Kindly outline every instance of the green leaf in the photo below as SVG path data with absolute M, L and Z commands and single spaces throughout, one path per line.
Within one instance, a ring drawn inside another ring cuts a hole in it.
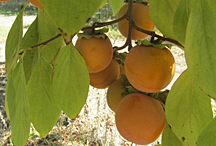
M 213 116 L 211 105 L 211 99 L 198 88 L 194 81 L 190 76 L 189 72 L 186 70 L 178 79 L 174 84 L 171 90 L 168 95 L 166 102 L 166 107 L 165 114 L 166 112 L 167 123 L 171 126 L 172 130 L 179 139 L 185 145 L 195 146 L 199 135 L 205 126 L 212 120 Z
M 7 78 L 9 81 L 10 76 L 12 71 L 16 65 L 18 56 L 18 53 L 19 49 L 23 34 L 23 15 L 26 5 L 25 5 L 19 13 L 16 18 L 8 34 L 6 42 L 6 47 L 5 51 L 6 63 L 5 62 L 7 73 Z
M 125 3 L 124 4 L 124 0 L 109 0 L 109 3 L 111 7 L 113 14 L 114 17 L 120 9 Z
M 189 14 L 189 19 L 187 28 L 185 46 L 185 54 L 189 72 L 190 72 L 191 76 L 197 84 L 199 88 L 209 96 L 216 99 L 216 89 L 215 91 L 216 84 L 216 80 L 215 76 L 216 72 L 216 40 L 215 42 L 216 34 L 216 8 L 216 1 L 210 0 L 201 0 L 197 1 L 193 1 L 193 2 L 190 15 Z
M 197 145 L 198 146 L 203 146 L 207 145 L 210 146 L 214 146 L 216 142 L 216 137 L 215 139 L 216 135 L 216 131 L 215 133 L 216 129 L 216 118 L 214 118 L 205 128 L 202 132 L 198 138 Z
M 38 40 L 38 44 L 45 42 L 56 36 L 60 34 L 60 33 L 55 24 L 51 18 L 47 13 L 47 12 L 41 9 L 39 9 L 38 12 L 38 35 L 39 33 Z M 59 37 L 51 41 L 44 46 L 37 47 L 43 52 L 43 56 L 45 60 L 49 63 L 53 60 L 56 54 L 61 47 L 65 45 L 63 37 Z
M 36 18 L 29 27 L 24 36 L 22 39 L 20 46 L 20 51 L 24 51 L 29 48 L 33 46 L 38 44 L 38 35 L 37 31 L 38 33 L 37 28 L 37 16 Z
M 77 116 L 85 103 L 88 95 L 88 91 L 90 82 L 88 70 L 84 60 L 80 54 L 75 47 L 71 44 L 63 48 L 62 49 L 59 53 L 54 63 L 53 85 L 54 96 L 56 100 L 61 108 L 67 115 L 69 118 L 73 119 Z
M 164 1 L 158 0 L 150 0 L 149 4 L 150 6 L 150 16 L 155 25 L 165 36 L 169 38 L 176 39 L 176 37 L 173 31 L 173 22 L 174 16 L 179 4 L 180 0 L 162 0 Z
M 22 52 L 28 49 L 33 46 L 38 44 L 38 40 L 37 25 L 37 17 L 30 26 L 26 33 L 25 34 L 22 40 L 20 47 L 20 51 L 22 51 Z M 26 80 L 26 84 L 27 84 L 30 77 L 33 69 L 38 59 L 37 47 L 29 51 L 25 52 L 23 59 L 23 64 Z
M 64 38 L 66 43 L 70 43 L 73 36 L 74 35 L 85 25 L 88 19 L 92 17 L 92 16 L 98 9 L 102 2 L 102 0 L 54 0 L 40 0 L 41 4 L 43 5 L 44 9 L 52 18 L 63 35 Z
M 162 134 L 163 134 L 162 137 L 162 146 L 183 146 L 183 143 L 180 141 L 172 130 L 170 126 L 169 128 L 169 126 L 166 122 L 164 130 Z
M 27 91 L 29 99 L 31 115 L 31 121 L 35 128 L 41 135 L 43 137 L 44 137 L 50 132 L 52 128 L 56 123 L 60 115 L 61 110 L 58 107 L 55 103 L 53 95 L 52 84 L 51 85 L 52 71 L 52 67 L 42 58 L 38 60 L 38 61 L 34 68 L 34 69 L 28 83 L 27 87 Z
M 30 110 L 29 103 L 27 95 L 26 83 L 25 78 L 22 61 L 21 63 L 20 61 L 16 66 L 14 70 L 12 72 L 11 77 L 7 85 L 6 95 L 7 97 L 7 101 L 9 110 L 11 129 L 13 143 L 17 146 L 21 146 L 25 145 L 28 139 L 30 127 Z
M 102 0 L 102 2 L 100 6 L 99 5 L 99 9 L 102 9 L 107 2 L 107 0 Z
M 192 1 L 185 0 L 181 0 L 179 4 L 174 17 L 173 26 L 173 30 L 176 37 L 179 42 L 183 45 L 185 45 L 185 41 L 187 25 L 190 12 L 190 9 L 192 5 L 191 6 Z

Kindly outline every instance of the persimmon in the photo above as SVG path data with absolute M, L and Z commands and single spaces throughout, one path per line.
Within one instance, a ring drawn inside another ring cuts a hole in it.
M 174 76 L 175 68 L 175 61 L 173 56 L 169 49 L 165 47 L 161 49 L 156 48 L 149 46 L 139 45 L 137 45 L 131 49 L 128 54 L 125 61 L 125 73 L 128 79 L 132 86 L 138 90 L 149 93 L 152 93 L 157 92 L 165 88 L 172 80 Z
M 151 143 L 155 141 L 160 135 L 163 131 L 165 124 L 166 120 L 165 113 L 162 106 L 159 101 L 149 96 L 139 93 L 132 93 L 127 95 L 120 101 L 120 102 L 117 107 L 115 115 L 115 121 L 117 129 L 121 135 L 123 137 L 127 140 L 137 144 L 146 145 Z
M 9 1 L 11 0 L 0 0 L 0 2 L 4 2 Z
M 93 37 L 89 39 L 83 37 L 79 39 L 78 39 L 75 45 L 75 46 L 80 53 L 84 59 L 88 68 L 89 73 L 96 73 L 101 71 L 107 67 L 110 63 L 112 59 L 113 51 L 112 45 L 110 40 L 108 37 L 102 38 L 97 38 Z
M 29 0 L 29 2 L 33 4 L 35 6 L 41 9 L 44 9 L 39 0 Z
M 149 5 L 145 5 L 140 3 L 133 3 L 133 15 L 134 23 L 139 27 L 143 29 L 151 31 L 153 30 L 155 26 L 150 17 L 149 12 Z M 117 26 L 120 32 L 123 36 L 127 38 L 128 36 L 129 25 L 129 21 L 126 19 L 123 20 L 117 23 Z M 134 40 L 140 40 L 145 39 L 148 35 L 137 30 L 133 28 L 132 29 L 131 39 Z M 128 4 L 126 4 L 122 6 L 117 15 L 117 19 L 122 17 L 122 16 L 126 14 L 128 8 Z
M 119 65 L 117 61 L 113 60 L 112 60 L 110 64 L 103 70 L 99 72 L 95 73 L 91 73 L 89 74 L 90 76 L 90 85 L 96 88 L 103 89 L 107 88 L 108 87 L 119 77 L 120 71 Z
M 121 95 L 122 93 L 121 88 L 124 86 L 121 80 L 122 79 L 118 79 L 116 80 L 110 85 L 108 89 L 106 99 L 107 97 L 107 103 L 109 107 L 112 111 L 116 112 L 116 109 L 118 105 L 122 98 Z

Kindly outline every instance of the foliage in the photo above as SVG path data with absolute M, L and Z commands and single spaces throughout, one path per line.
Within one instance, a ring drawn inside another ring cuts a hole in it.
M 23 37 L 23 15 L 28 3 L 21 9 L 9 32 L 6 43 L 6 66 L 8 83 L 6 89 L 6 111 L 11 123 L 12 138 L 15 145 L 20 146 L 25 145 L 29 135 L 30 123 L 32 123 L 41 136 L 45 137 L 56 123 L 61 112 L 64 111 L 70 119 L 75 119 L 78 114 L 85 103 L 88 93 L 90 81 L 87 67 L 83 58 L 72 43 L 72 38 L 81 30 L 87 29 L 85 25 L 95 12 L 105 4 L 105 0 L 81 0 L 77 1 L 65 0 L 40 0 L 44 10 L 38 9 L 37 13 L 37 17 Z M 213 118 L 210 99 L 216 97 L 215 85 L 216 59 L 215 41 L 216 3 L 214 0 L 187 1 L 185 0 L 178 0 L 174 1 L 168 0 L 162 2 L 158 0 L 150 0 L 150 16 L 155 25 L 164 36 L 158 35 L 151 31 L 140 29 L 133 25 L 130 26 L 151 36 L 151 42 L 169 41 L 181 47 L 185 51 L 188 68 L 179 78 L 174 84 L 168 95 L 165 105 L 165 110 L 167 122 L 163 134 L 163 146 L 177 145 L 181 146 L 188 145 L 211 145 L 215 128 L 215 120 Z M 109 0 L 114 16 L 124 3 L 121 1 Z M 114 25 L 118 21 L 114 21 L 106 23 L 95 23 L 90 26 L 91 29 L 109 25 Z M 124 46 L 115 49 L 119 50 L 128 46 L 129 51 L 131 47 L 130 34 Z M 129 18 L 129 23 L 132 24 L 133 20 L 130 14 L 130 6 L 128 13 L 123 18 Z M 129 0 L 129 5 L 131 5 L 133 1 Z

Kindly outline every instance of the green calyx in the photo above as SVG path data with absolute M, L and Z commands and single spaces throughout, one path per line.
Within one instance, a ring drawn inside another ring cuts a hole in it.
M 120 89 L 122 90 L 122 94 L 121 97 L 123 98 L 127 95 L 133 93 L 139 93 L 147 95 L 152 97 L 153 98 L 154 98 L 159 101 L 164 105 L 165 105 L 166 101 L 169 91 L 169 90 L 162 91 L 154 93 L 148 93 L 140 91 L 134 88 L 129 82 L 125 74 L 121 74 L 121 78 L 120 78 L 123 85 L 125 85 Z
M 147 5 L 148 5 L 149 1 L 150 0 L 133 0 L 134 3 L 141 3 Z M 130 1 L 128 0 L 123 1 L 126 3 L 127 3 Z
M 107 37 L 108 36 L 104 33 L 108 32 L 108 28 L 103 28 L 99 29 L 87 29 L 82 32 L 77 34 L 78 38 L 79 39 L 85 37 L 83 38 L 89 39 L 93 37 L 96 38 L 101 38 L 106 39 Z
M 152 43 L 146 39 L 142 40 L 138 40 L 136 43 L 139 45 L 142 45 L 156 48 L 161 49 L 163 49 L 165 47 L 169 48 L 170 50 L 172 46 L 172 44 L 168 44 L 156 43 Z
M 126 52 L 120 53 L 116 50 L 114 48 L 113 53 L 113 59 L 117 61 L 119 63 L 120 67 L 123 67 L 125 62 L 125 59 L 128 53 Z

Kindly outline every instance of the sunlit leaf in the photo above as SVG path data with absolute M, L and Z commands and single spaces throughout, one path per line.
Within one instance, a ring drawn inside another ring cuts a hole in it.
M 197 145 L 198 146 L 215 146 L 216 140 L 216 131 L 215 133 L 216 129 L 216 118 L 214 118 L 205 128 L 202 132 L 198 138 Z
M 6 96 L 7 96 L 7 100 L 9 111 L 11 128 L 12 138 L 13 141 L 16 146 L 22 146 L 26 144 L 29 135 L 30 125 L 30 110 L 29 103 L 27 95 L 26 83 L 25 78 L 23 67 L 23 65 L 20 61 L 12 72 L 11 77 L 7 85 Z
M 113 14 L 113 16 L 115 16 L 121 7 L 125 4 L 124 1 L 125 0 L 109 0 L 109 3 L 111 7 Z
M 59 53 L 54 63 L 53 80 L 53 84 L 54 98 L 55 96 L 57 102 L 61 108 L 71 119 L 75 118 L 82 108 L 86 101 L 88 95 L 89 83 L 90 83 L 88 70 L 84 60 L 80 54 L 75 47 L 71 44 L 63 48 Z
M 37 25 L 37 19 L 35 19 L 31 25 L 29 27 L 22 40 L 20 47 L 20 51 L 24 51 L 23 52 L 33 46 L 38 44 L 38 40 Z M 33 69 L 38 59 L 37 50 L 37 48 L 28 51 L 24 54 L 23 63 L 26 80 L 26 84 L 27 83 L 31 75 Z
M 173 21 L 175 13 L 178 7 L 179 3 L 182 0 L 162 0 L 164 1 L 158 0 L 151 0 L 149 1 L 150 5 L 150 16 L 152 20 L 156 26 L 165 36 L 169 38 L 176 39 L 176 36 L 174 35 L 173 28 Z
M 185 145 L 195 146 L 199 135 L 205 126 L 212 120 L 213 116 L 211 105 L 211 99 L 204 93 L 200 90 L 194 81 L 191 77 L 188 71 L 186 70 L 178 79 L 174 84 L 171 90 L 168 95 L 168 97 L 166 103 L 166 110 L 165 110 L 167 121 L 172 130 L 181 142 Z
M 102 2 L 102 0 L 55 0 L 56 1 L 50 0 L 40 0 L 41 4 L 43 5 L 44 9 L 52 18 L 63 35 L 64 38 L 67 43 L 71 42 L 71 40 L 74 34 L 78 33 L 78 32 L 86 23 L 88 19 L 92 17 L 92 16 L 98 9 Z
M 183 146 L 183 145 L 182 141 L 180 141 L 172 130 L 170 126 L 169 128 L 169 125 L 166 123 L 163 133 L 162 138 L 162 142 L 163 146 Z
M 187 25 L 189 14 L 188 6 L 189 1 L 185 0 L 181 0 L 176 11 L 173 22 L 173 30 L 176 37 L 180 43 L 184 45 L 185 44 L 185 40 Z
M 191 76 L 197 84 L 199 88 L 209 96 L 216 99 L 216 89 L 215 91 L 216 83 L 216 77 L 215 79 L 216 71 L 216 40 L 215 42 L 216 34 L 216 1 L 210 0 L 200 0 L 198 1 L 193 1 L 193 2 L 190 15 L 189 14 L 189 19 L 187 28 L 185 46 L 185 54 L 189 72 L 190 72 Z
M 34 68 L 34 69 L 28 83 L 27 87 L 27 91 L 29 99 L 31 116 L 31 121 L 38 132 L 44 137 L 49 133 L 52 128 L 56 123 L 60 115 L 61 110 L 57 106 L 54 101 L 53 92 L 51 82 L 52 73 L 52 69 L 51 65 L 46 62 L 43 58 L 42 58 L 38 60 L 38 61 Z
M 55 24 L 49 15 L 44 10 L 40 9 L 38 11 L 38 31 L 39 35 L 38 36 L 38 44 L 45 42 L 51 39 L 52 38 L 56 37 L 60 33 Z M 37 47 L 44 53 L 42 53 L 45 60 L 49 63 L 54 59 L 54 57 L 60 48 L 65 45 L 63 37 L 59 37 L 53 40 L 52 40 L 44 46 Z
M 17 60 L 18 56 L 18 52 L 22 38 L 23 34 L 23 15 L 26 5 L 25 5 L 19 13 L 16 18 L 8 34 L 6 42 L 5 57 L 6 59 L 5 66 L 6 64 L 7 76 L 8 81 L 10 77 L 12 71 L 16 65 Z
M 100 6 L 99 5 L 99 9 L 103 8 L 104 6 L 107 2 L 107 0 L 102 0 L 102 2 Z

